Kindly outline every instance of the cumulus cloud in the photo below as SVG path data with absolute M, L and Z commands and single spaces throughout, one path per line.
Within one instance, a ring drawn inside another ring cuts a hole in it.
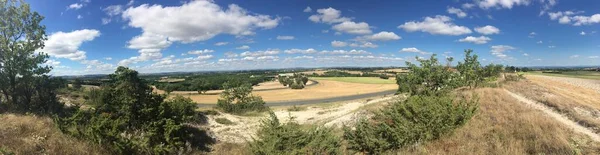
M 225 55 L 225 56 L 229 58 L 232 58 L 240 56 L 239 55 L 239 54 L 232 52 L 227 52 L 223 54 Z
M 431 54 L 430 52 L 426 52 L 418 49 L 419 48 L 411 47 L 409 48 L 403 48 L 398 52 L 403 53 L 418 53 L 423 55 L 430 54 Z
M 577 15 L 585 12 L 581 11 L 559 11 L 557 12 L 552 12 L 548 13 L 549 18 L 552 20 L 557 20 L 561 24 L 571 24 L 575 26 L 588 25 L 600 23 L 600 14 L 596 14 L 589 16 Z
M 186 52 L 189 54 L 200 55 L 211 53 L 215 52 L 213 51 L 215 50 L 203 49 L 205 50 L 200 50 L 190 51 Z
M 312 9 L 311 8 L 307 6 L 303 11 L 304 12 L 312 12 Z
M 579 34 L 583 36 L 587 34 L 583 31 Z
M 242 45 L 244 46 L 236 47 L 236 49 L 241 50 L 245 50 L 250 49 L 250 46 L 246 45 Z
M 215 43 L 215 46 L 223 46 L 229 44 L 229 42 L 219 42 Z
M 463 9 L 470 9 L 476 6 L 474 5 L 476 4 L 469 3 L 465 3 L 461 5 Z
M 362 50 L 356 50 L 354 49 L 349 51 L 345 50 L 337 50 L 329 51 L 325 50 L 320 52 L 320 54 L 324 54 L 339 55 L 359 55 L 370 54 L 372 53 Z
M 341 41 L 339 41 L 335 40 L 331 42 L 331 46 L 336 47 L 344 47 L 348 46 L 348 43 Z
M 401 28 L 408 32 L 413 32 L 417 31 L 426 32 L 435 35 L 461 35 L 473 33 L 470 29 L 464 26 L 458 26 L 451 22 L 453 20 L 449 17 L 440 15 L 433 17 L 425 17 L 424 21 L 419 22 L 415 21 L 407 22 L 402 25 L 398 26 L 398 28 Z
M 485 36 L 476 37 L 470 36 L 467 37 L 462 39 L 459 39 L 459 42 L 468 42 L 476 44 L 483 44 L 487 43 L 492 40 L 492 39 Z
M 376 48 L 379 46 L 370 42 L 365 42 L 360 45 L 359 46 L 359 47 L 366 48 Z
M 496 46 L 491 46 L 491 54 L 499 58 L 503 59 L 509 57 L 504 52 L 512 50 L 517 49 L 511 46 L 505 45 L 494 45 Z
M 317 53 L 317 50 L 313 49 L 314 48 L 310 48 L 308 49 L 304 49 L 306 50 L 300 49 L 293 49 L 285 50 L 284 53 L 291 54 L 310 54 Z
M 474 28 L 475 31 L 481 34 L 488 35 L 495 34 L 499 34 L 500 32 L 501 31 L 497 28 L 493 26 L 489 25 L 486 26 L 480 27 L 478 27 Z
M 293 40 L 296 38 L 293 36 L 277 36 L 277 38 L 275 39 L 280 40 Z
M 247 51 L 240 54 L 240 56 L 245 57 L 251 56 L 252 57 L 256 57 L 270 55 L 275 55 L 279 54 L 280 51 L 278 50 L 267 50 L 265 51 L 257 51 L 253 52 Z
M 280 19 L 265 15 L 251 13 L 235 4 L 231 4 L 225 9 L 223 9 L 212 1 L 191 1 L 178 6 L 171 6 L 151 5 L 145 4 L 135 7 L 130 7 L 121 13 L 123 20 L 127 22 L 130 27 L 138 28 L 142 29 L 142 34 L 129 41 L 129 48 L 139 49 L 140 56 L 130 58 L 130 60 L 123 60 L 123 64 L 134 62 L 145 61 L 142 59 L 150 57 L 153 58 L 161 56 L 160 50 L 166 48 L 173 42 L 189 43 L 208 40 L 220 34 L 228 34 L 238 36 L 253 35 L 255 29 L 270 29 L 278 26 Z M 157 43 L 163 44 L 153 45 Z
M 83 6 L 84 5 L 79 3 L 75 3 L 74 4 L 70 4 L 68 7 L 67 5 L 67 9 L 72 9 L 77 10 L 82 8 Z
M 358 35 L 368 34 L 372 33 L 372 32 L 368 23 L 362 22 L 357 23 L 352 21 L 346 21 L 339 24 L 333 26 L 332 29 L 337 30 L 335 31 L 351 34 L 360 34 Z
M 309 20 L 317 23 L 325 23 L 330 24 L 339 23 L 347 21 L 350 21 L 351 19 L 347 17 L 341 17 L 341 11 L 337 10 L 333 8 L 329 7 L 330 8 L 318 9 L 317 12 L 319 14 L 313 15 L 312 14 L 309 18 Z
M 481 1 L 476 1 L 477 5 L 481 8 L 485 9 L 494 8 L 506 8 L 510 9 L 514 6 L 524 5 L 528 5 L 530 4 L 532 0 L 479 0 Z
M 450 14 L 454 14 L 458 16 L 456 17 L 463 18 L 467 16 L 467 13 L 466 13 L 460 9 L 452 7 L 451 7 L 447 9 L 447 12 Z
M 391 32 L 383 31 L 372 35 L 368 35 L 360 37 L 358 37 L 354 40 L 363 41 L 367 40 L 370 41 L 384 41 L 397 40 L 401 39 L 401 37 L 397 35 L 393 32 Z
M 65 58 L 76 61 L 77 60 L 82 60 L 86 59 L 86 52 L 79 49 L 83 42 L 91 41 L 102 34 L 98 30 L 90 29 L 83 29 L 81 30 L 77 30 L 69 32 L 64 32 L 60 31 L 52 34 L 49 36 L 47 41 L 45 41 L 45 48 L 38 50 L 41 52 L 47 53 L 52 56 L 59 58 Z

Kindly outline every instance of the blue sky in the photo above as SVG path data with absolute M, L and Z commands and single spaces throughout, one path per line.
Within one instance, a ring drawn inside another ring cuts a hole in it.
M 46 17 L 43 22 L 46 26 L 49 39 L 45 48 L 38 50 L 52 56 L 47 64 L 54 67 L 53 75 L 103 74 L 112 72 L 118 66 L 127 66 L 145 73 L 183 71 L 228 70 L 301 67 L 362 66 L 404 66 L 405 61 L 414 61 L 415 57 L 427 57 L 436 53 L 440 59 L 448 56 L 462 59 L 463 49 L 473 49 L 480 57 L 483 64 L 494 63 L 519 66 L 547 66 L 600 65 L 600 7 L 600 1 L 594 0 L 567 1 L 563 0 L 421 0 L 417 1 L 327 0 L 323 1 L 309 0 L 236 1 L 230 0 L 147 1 L 137 0 L 108 1 L 92 0 L 45 0 L 41 1 L 28 1 L 33 9 Z

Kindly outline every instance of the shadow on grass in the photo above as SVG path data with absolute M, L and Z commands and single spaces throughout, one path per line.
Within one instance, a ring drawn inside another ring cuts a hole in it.
M 207 132 L 198 128 L 188 125 L 186 125 L 183 129 L 187 136 L 183 139 L 191 145 L 192 149 L 198 150 L 200 151 L 207 152 L 211 151 L 210 146 L 216 143 L 215 139 L 209 136 Z

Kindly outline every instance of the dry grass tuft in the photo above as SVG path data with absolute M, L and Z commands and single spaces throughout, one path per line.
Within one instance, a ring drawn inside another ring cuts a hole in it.
M 463 127 L 456 130 L 454 134 L 448 136 L 435 141 L 423 143 L 423 144 L 402 150 L 399 154 L 574 154 L 578 153 L 587 154 L 600 154 L 600 143 L 594 142 L 587 137 L 573 133 L 572 131 L 556 121 L 552 120 L 543 113 L 527 107 L 507 94 L 502 89 L 492 88 L 485 88 L 463 93 L 469 96 L 474 93 L 479 95 L 480 109 L 477 115 Z
M 91 144 L 87 142 L 70 137 L 61 133 L 50 118 L 33 116 L 26 116 L 11 114 L 0 114 L 0 148 L 16 154 L 54 154 L 67 155 L 71 154 L 75 155 L 90 154 L 109 154 L 107 151 L 96 145 Z

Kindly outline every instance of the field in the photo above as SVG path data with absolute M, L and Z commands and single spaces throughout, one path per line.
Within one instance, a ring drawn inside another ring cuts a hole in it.
M 589 79 L 600 80 L 600 72 L 588 71 L 566 71 L 559 73 L 543 73 L 540 71 L 533 71 L 529 72 L 523 72 L 527 75 L 542 75 L 549 76 L 566 77 L 581 78 L 585 79 Z
M 379 82 L 379 84 L 371 84 L 357 83 L 343 82 L 331 80 L 319 79 L 319 84 L 311 86 L 299 90 L 287 89 L 276 90 L 258 91 L 253 92 L 254 95 L 261 96 L 265 102 L 284 101 L 292 101 L 316 99 L 320 99 L 344 96 L 348 96 L 392 90 L 398 89 L 393 80 L 388 80 L 392 82 L 381 84 L 384 82 Z M 188 94 L 182 96 L 189 97 L 195 102 L 203 104 L 215 104 L 220 96 L 217 94 L 199 95 L 197 94 Z M 368 78 L 371 80 L 382 80 L 378 78 Z M 364 79 L 361 81 L 370 81 Z
M 352 83 L 371 84 L 395 84 L 396 82 L 394 78 L 387 79 L 383 79 L 376 77 L 312 77 L 310 78 L 319 81 L 324 80 L 331 81 L 335 81 Z

